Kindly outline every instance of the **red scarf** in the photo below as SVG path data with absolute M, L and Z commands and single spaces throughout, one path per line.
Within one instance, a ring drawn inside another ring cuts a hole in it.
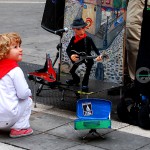
M 18 66 L 17 62 L 13 60 L 7 59 L 2 59 L 4 60 L 0 60 L 0 79 L 8 73 L 9 71 Z
M 85 33 L 83 37 L 79 37 L 78 35 L 75 35 L 74 43 L 76 43 L 81 40 L 85 38 L 86 38 L 87 34 Z

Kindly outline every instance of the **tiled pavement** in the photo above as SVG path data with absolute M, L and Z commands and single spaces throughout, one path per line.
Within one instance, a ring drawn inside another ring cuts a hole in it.
M 30 121 L 34 132 L 31 136 L 13 139 L 14 138 L 9 138 L 9 133 L 5 132 L 0 132 L 0 150 L 24 150 L 22 149 L 31 150 L 150 150 L 150 131 L 141 129 L 141 128 L 120 122 L 117 117 L 116 112 L 116 105 L 119 99 L 119 96 L 110 96 L 108 97 L 107 93 L 101 93 L 101 97 L 111 100 L 113 105 L 112 110 L 112 129 L 102 129 L 96 130 L 106 138 L 102 140 L 99 138 L 91 137 L 86 140 L 81 139 L 84 135 L 88 133 L 88 130 L 74 130 L 74 126 L 73 124 L 76 117 L 75 112 L 75 108 L 76 100 L 72 100 L 72 98 L 63 102 L 59 99 L 55 100 L 51 96 L 58 94 L 57 97 L 58 99 L 61 95 L 56 91 L 48 92 L 44 91 L 38 98 L 38 103 L 37 108 L 33 107 Z M 33 70 L 40 65 L 43 65 L 45 60 L 45 54 L 50 52 L 52 57 L 54 58 L 56 51 L 54 50 L 59 41 L 59 37 L 49 33 L 43 30 L 40 26 L 42 16 L 45 4 L 45 0 L 34 0 L 30 1 L 26 0 L 0 0 L 0 14 L 1 33 L 6 32 L 15 31 L 20 33 L 23 41 L 22 45 L 24 52 L 23 64 L 21 64 L 22 68 L 26 74 L 29 63 L 33 63 Z M 34 84 L 28 81 L 32 90 Z

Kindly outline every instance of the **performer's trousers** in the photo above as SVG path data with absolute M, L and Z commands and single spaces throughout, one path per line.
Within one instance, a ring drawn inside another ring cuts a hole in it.
M 80 77 L 75 73 L 77 68 L 79 68 L 77 67 L 83 63 L 85 64 L 86 68 L 86 70 L 83 78 L 82 85 L 84 86 L 88 86 L 89 78 L 91 69 L 94 63 L 95 62 L 91 59 L 86 59 L 88 60 L 84 60 L 78 63 L 74 63 L 70 71 L 71 74 L 74 82 L 77 83 L 81 82 L 80 81 Z

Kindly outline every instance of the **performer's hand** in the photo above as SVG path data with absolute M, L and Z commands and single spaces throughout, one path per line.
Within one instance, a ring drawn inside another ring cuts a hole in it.
M 102 61 L 102 55 L 99 55 L 96 59 L 96 61 Z
M 72 56 L 71 54 L 71 60 L 75 62 L 79 60 L 79 56 L 77 54 L 73 54 Z

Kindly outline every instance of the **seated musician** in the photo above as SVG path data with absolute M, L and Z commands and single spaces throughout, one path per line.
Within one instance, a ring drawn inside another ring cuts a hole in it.
M 96 61 L 101 61 L 102 59 L 102 55 L 100 55 L 99 51 L 96 47 L 91 37 L 87 36 L 85 32 L 85 28 L 87 25 L 87 23 L 81 18 L 76 18 L 71 25 L 72 28 L 75 33 L 75 34 L 71 39 L 69 44 L 66 50 L 67 53 L 73 64 L 73 65 L 70 71 L 71 74 L 73 79 L 67 80 L 66 81 L 67 84 L 72 85 L 79 85 L 80 81 L 80 78 L 75 72 L 79 65 L 80 65 L 83 63 L 85 64 L 86 68 L 85 74 L 83 78 L 82 85 L 82 91 L 87 92 L 88 92 L 88 85 L 90 73 L 92 67 L 94 63 L 93 59 L 84 59 L 80 61 L 79 62 L 80 54 L 81 54 L 85 53 L 87 56 L 91 56 L 91 52 L 93 49 L 98 56 L 96 57 Z

